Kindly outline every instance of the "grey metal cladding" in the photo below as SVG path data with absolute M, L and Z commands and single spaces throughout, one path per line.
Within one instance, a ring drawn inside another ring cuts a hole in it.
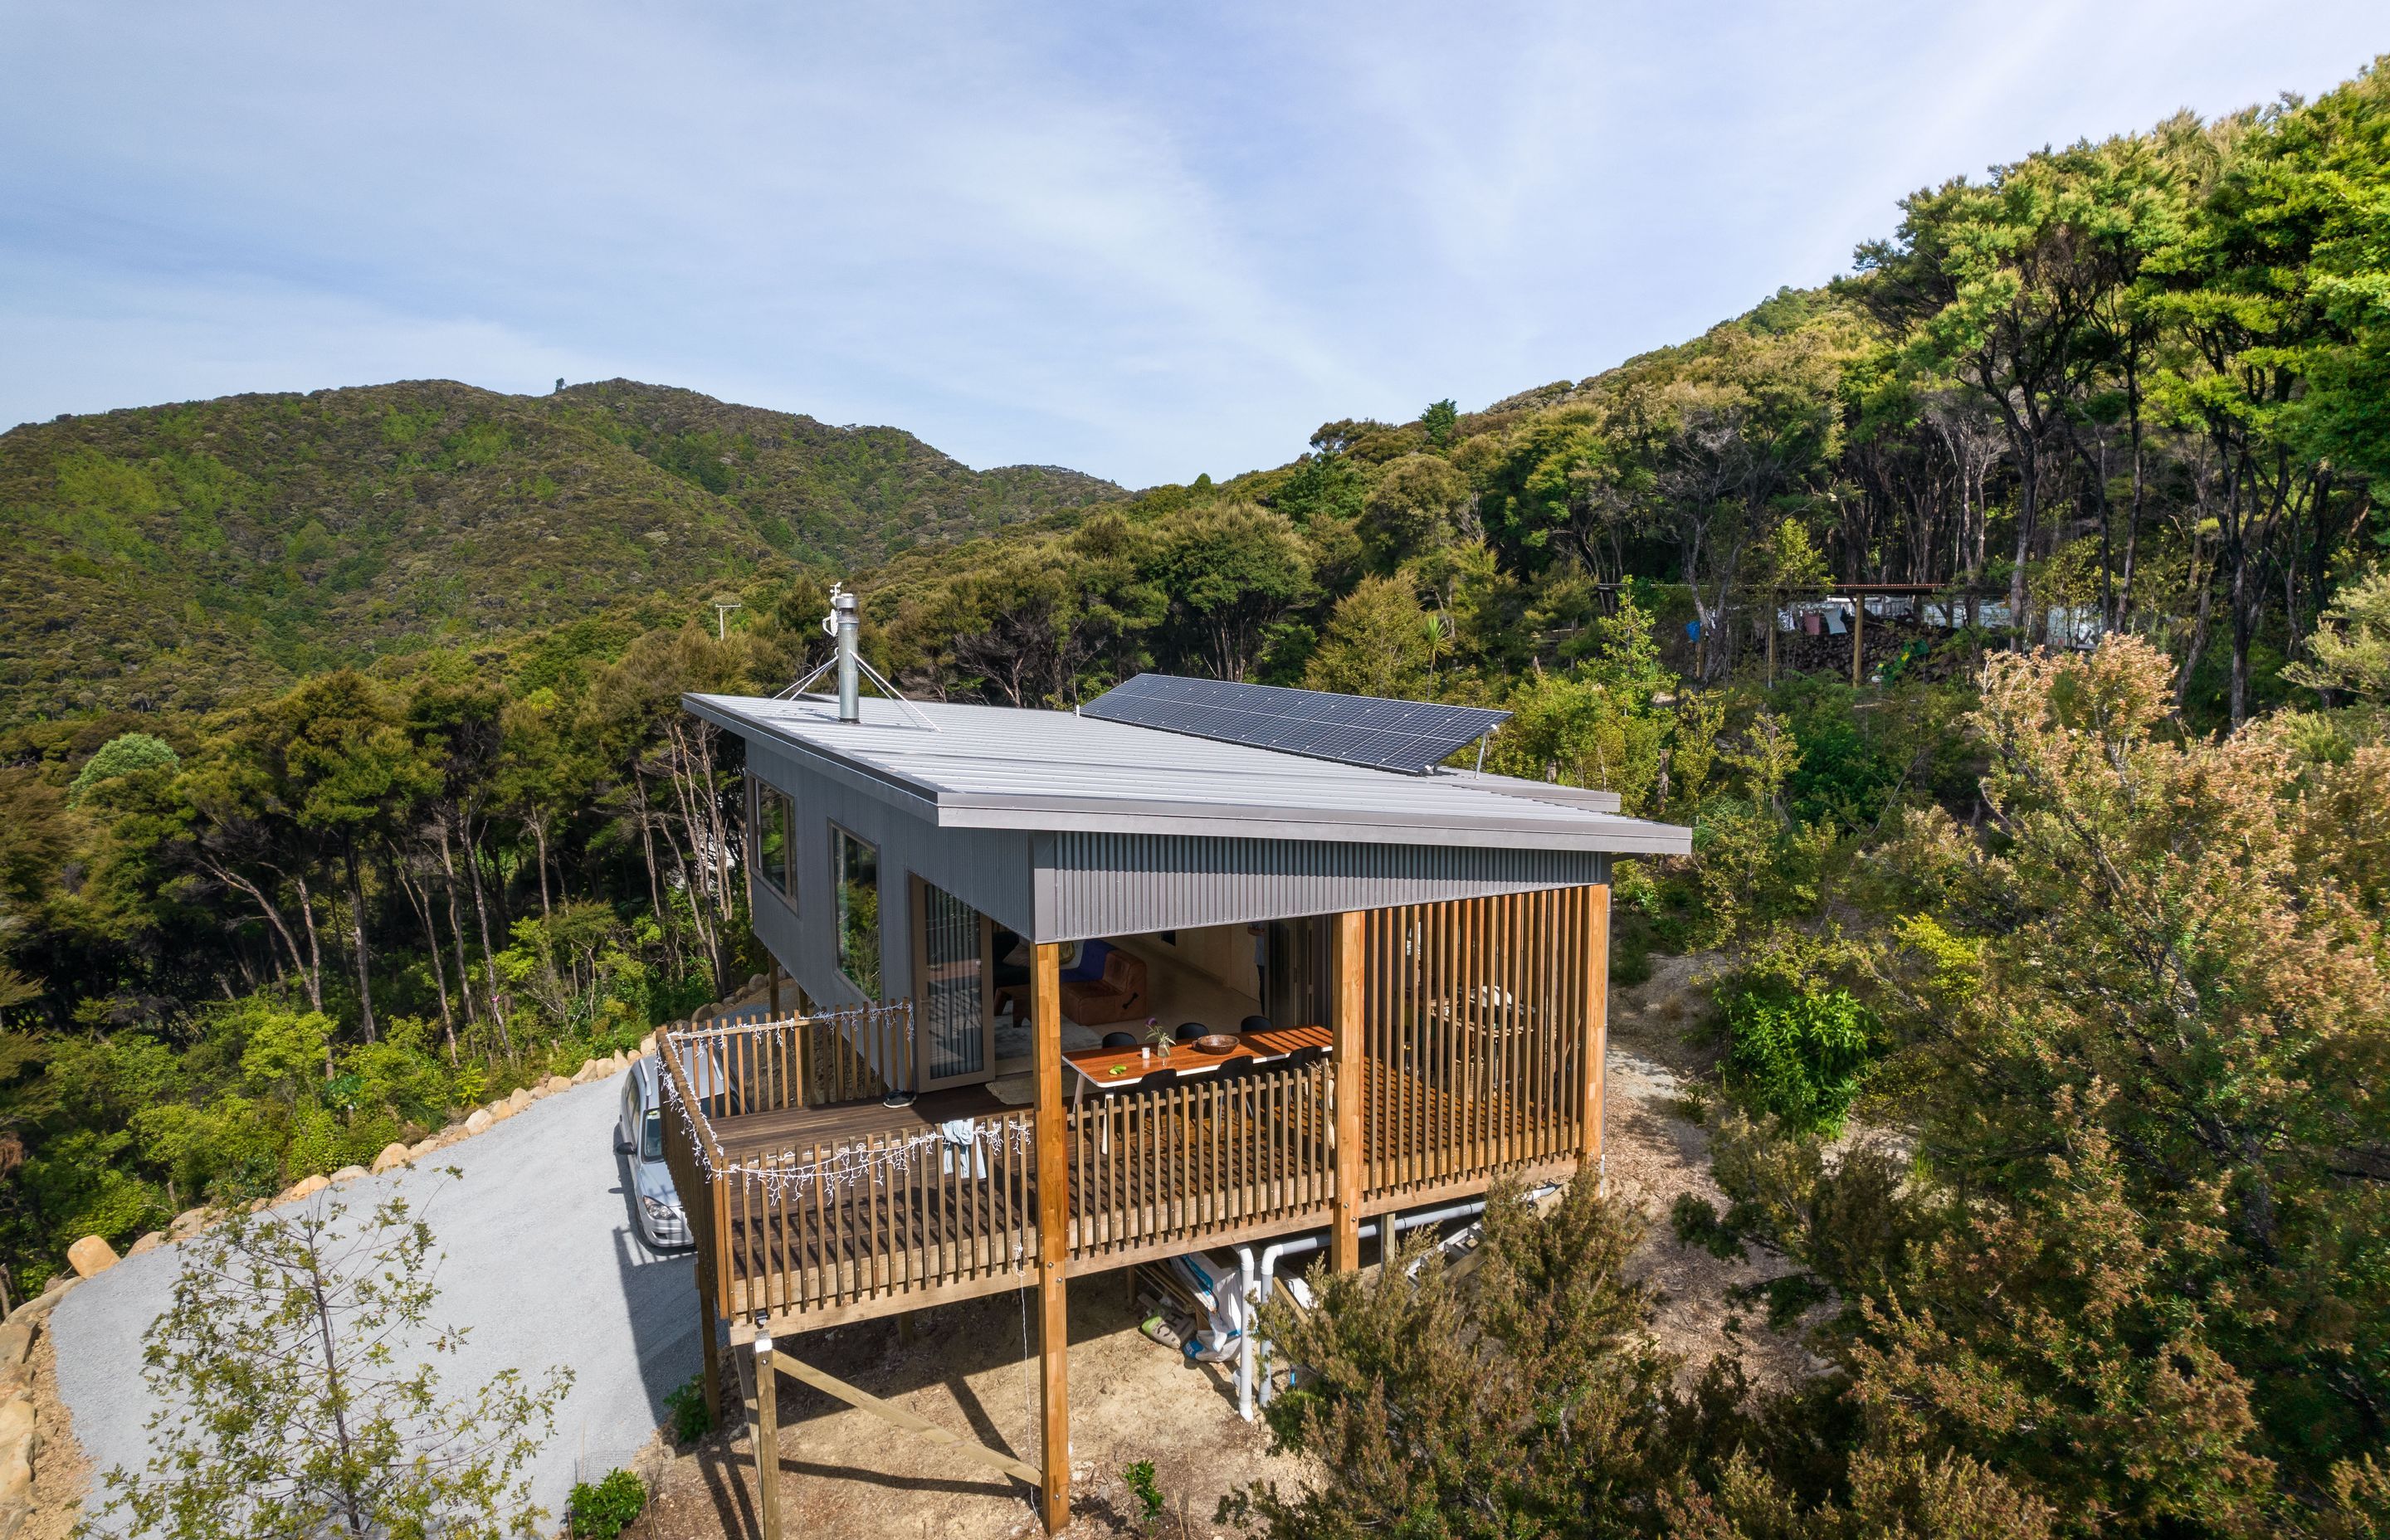
M 1610 858 L 1601 853 L 1557 850 L 1323 842 L 1067 831 L 1053 834 L 1050 914 L 1040 904 L 1040 939 L 1063 941 L 1279 918 L 1608 882 Z

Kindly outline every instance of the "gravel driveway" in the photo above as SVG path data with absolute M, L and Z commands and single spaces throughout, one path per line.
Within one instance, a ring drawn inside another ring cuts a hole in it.
M 429 1222 L 444 1253 L 432 1320 L 470 1328 L 463 1353 L 438 1362 L 443 1392 L 462 1394 L 499 1369 L 513 1367 L 535 1382 L 552 1367 L 572 1367 L 577 1379 L 559 1406 L 553 1439 L 534 1465 L 534 1494 L 559 1530 L 572 1482 L 626 1464 L 664 1418 L 662 1396 L 698 1373 L 700 1359 L 691 1254 L 652 1252 L 639 1238 L 625 1197 L 627 1167 L 611 1147 L 620 1076 L 546 1097 L 489 1131 L 431 1157 L 424 1168 L 358 1180 L 338 1194 L 358 1213 L 393 1188 L 404 1190 Z M 87 1512 L 105 1499 L 96 1473 L 144 1466 L 149 1451 L 144 1426 L 153 1409 L 140 1376 L 147 1331 L 167 1306 L 184 1247 L 171 1244 L 126 1260 L 72 1290 L 53 1312 L 58 1385 L 96 1476 Z M 460 1169 L 460 1180 L 432 1167 Z

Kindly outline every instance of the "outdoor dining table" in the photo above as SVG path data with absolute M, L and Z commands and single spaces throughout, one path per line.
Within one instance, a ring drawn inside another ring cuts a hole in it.
M 1135 1086 L 1147 1075 L 1167 1069 L 1176 1070 L 1182 1078 L 1212 1072 L 1239 1059 L 1264 1063 L 1278 1061 L 1306 1046 L 1328 1050 L 1333 1042 L 1330 1030 L 1323 1024 L 1253 1032 L 1240 1036 L 1237 1045 L 1224 1053 L 1204 1053 L 1189 1043 L 1174 1043 L 1166 1056 L 1156 1046 L 1150 1058 L 1141 1058 L 1139 1047 L 1086 1049 L 1064 1053 L 1063 1061 L 1079 1073 L 1073 1094 L 1073 1112 L 1077 1110 L 1090 1084 L 1102 1092 Z

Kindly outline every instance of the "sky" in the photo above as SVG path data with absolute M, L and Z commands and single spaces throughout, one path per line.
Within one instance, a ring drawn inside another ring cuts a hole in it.
M 1001 7 L 418 0 L 409 6 L 0 3 L 0 424 L 223 394 L 445 378 L 516 393 L 619 375 L 842 423 L 897 425 L 971 465 L 1061 464 L 1138 487 L 1285 462 L 1323 420 L 1405 420 L 1446 395 L 1467 409 L 1694 335 L 1772 293 L 1846 272 L 1856 243 L 1892 232 L 1903 194 L 2041 148 L 2331 88 L 2390 45 L 2390 18 L 2375 4 L 1937 4 L 1550 5 L 1107 4 Z

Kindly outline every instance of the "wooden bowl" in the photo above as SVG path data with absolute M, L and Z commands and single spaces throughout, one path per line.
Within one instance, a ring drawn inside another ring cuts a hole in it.
M 1240 1037 L 1233 1033 L 1211 1033 L 1197 1038 L 1191 1046 L 1201 1052 L 1216 1055 L 1229 1053 L 1239 1045 Z

